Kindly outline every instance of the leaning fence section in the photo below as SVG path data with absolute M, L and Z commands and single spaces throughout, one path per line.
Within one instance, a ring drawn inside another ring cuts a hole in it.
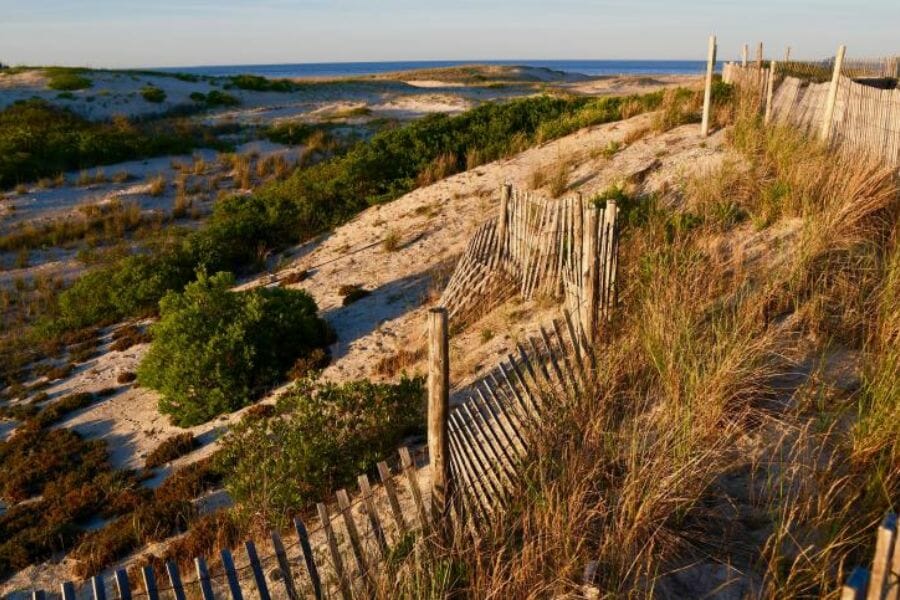
M 504 185 L 500 191 L 499 215 L 483 224 L 469 243 L 441 298 L 440 305 L 448 309 L 450 318 L 456 322 L 473 320 L 516 294 L 526 299 L 542 296 L 560 300 L 574 316 L 577 327 L 589 337 L 608 319 L 615 300 L 615 277 L 618 247 L 616 224 L 618 209 L 614 200 L 608 200 L 603 207 L 587 201 L 580 194 L 558 199 L 548 199 Z

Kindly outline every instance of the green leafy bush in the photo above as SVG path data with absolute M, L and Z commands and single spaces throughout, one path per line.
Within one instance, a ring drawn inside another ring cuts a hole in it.
M 152 85 L 145 85 L 140 91 L 142 97 L 147 101 L 153 103 L 160 103 L 164 102 L 167 96 L 165 91 L 162 89 Z
M 213 90 L 206 94 L 199 92 L 194 92 L 190 94 L 190 99 L 198 103 L 205 104 L 210 107 L 225 106 L 235 106 L 240 104 L 240 100 L 230 94 L 217 90 Z
M 282 79 L 271 79 L 261 76 L 245 74 L 230 77 L 230 85 L 237 88 L 247 90 L 265 92 L 271 91 L 278 92 L 290 92 L 297 88 L 291 81 Z
M 188 153 L 198 146 L 227 147 L 215 139 L 214 130 L 200 125 L 167 120 L 159 120 L 136 125 L 124 119 L 115 119 L 110 123 L 89 121 L 64 108 L 56 107 L 41 99 L 31 99 L 14 103 L 0 111 L 0 189 L 7 189 L 20 183 L 74 169 L 86 169 L 94 166 L 159 155 Z
M 206 421 L 220 414 L 233 411 L 251 402 L 263 388 L 282 378 L 296 359 L 328 344 L 331 336 L 327 324 L 318 317 L 316 304 L 306 292 L 276 288 L 261 288 L 240 292 L 229 291 L 235 280 L 230 273 L 221 272 L 210 277 L 202 273 L 180 293 L 170 292 L 160 301 L 160 321 L 152 326 L 153 345 L 138 369 L 138 383 L 161 391 L 160 410 L 183 427 Z
M 60 91 L 71 91 L 89 88 L 92 86 L 92 81 L 88 78 L 82 75 L 82 71 L 78 69 L 53 68 L 46 71 L 48 78 L 48 88 Z
M 280 414 L 272 418 L 243 421 L 228 434 L 221 452 L 222 470 L 226 475 L 225 485 L 243 519 L 261 519 L 261 524 L 283 524 L 292 512 L 322 498 L 333 490 L 346 485 L 396 449 L 405 437 L 421 431 L 424 425 L 425 398 L 423 379 L 403 379 L 399 384 L 378 384 L 363 380 L 341 384 L 317 383 L 309 379 L 300 382 L 278 400 L 277 409 Z

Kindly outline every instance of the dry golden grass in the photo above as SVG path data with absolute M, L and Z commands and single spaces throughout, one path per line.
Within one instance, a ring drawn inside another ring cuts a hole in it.
M 757 120 L 739 116 L 730 140 L 747 162 L 730 162 L 687 183 L 681 212 L 672 212 L 647 199 L 628 199 L 631 228 L 624 233 L 622 249 L 622 305 L 608 343 L 597 354 L 598 373 L 588 393 L 551 399 L 557 408 L 531 440 L 532 457 L 510 507 L 496 516 L 476 540 L 459 528 L 448 545 L 432 544 L 432 551 L 397 557 L 378 579 L 378 597 L 542 598 L 579 596 L 582 571 L 588 561 L 598 561 L 596 582 L 602 597 L 647 597 L 672 592 L 670 574 L 708 561 L 731 565 L 744 574 L 752 598 L 837 597 L 841 581 L 853 566 L 869 560 L 874 530 L 884 513 L 900 505 L 900 201 L 895 174 L 863 157 L 838 155 L 783 129 L 762 130 Z M 719 242 L 748 239 L 773 224 L 799 222 L 794 238 L 776 245 L 762 232 L 765 254 L 753 261 L 711 255 Z M 851 353 L 859 355 L 858 386 L 843 384 L 828 360 Z

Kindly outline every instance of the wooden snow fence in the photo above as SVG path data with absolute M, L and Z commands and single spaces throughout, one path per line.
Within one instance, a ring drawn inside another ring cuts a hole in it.
M 474 320 L 517 293 L 526 299 L 542 296 L 561 300 L 574 317 L 578 327 L 591 340 L 602 323 L 609 319 L 611 309 L 615 302 L 615 277 L 618 248 L 617 221 L 618 210 L 615 201 L 610 200 L 601 208 L 577 195 L 559 199 L 547 199 L 503 185 L 500 190 L 499 215 L 483 224 L 469 242 L 441 298 L 440 305 L 447 308 L 450 319 L 457 324 Z
M 759 98 L 761 110 L 765 110 L 769 121 L 788 124 L 807 134 L 820 137 L 835 145 L 868 153 L 892 165 L 900 166 L 900 87 L 891 87 L 886 89 L 857 82 L 843 73 L 848 72 L 839 62 L 834 68 L 834 76 L 831 82 L 817 82 L 791 76 L 781 76 L 779 65 L 773 62 L 768 68 L 744 67 L 734 63 L 725 64 L 723 75 L 724 81 L 737 85 Z
M 841 600 L 898 600 L 900 596 L 900 546 L 897 514 L 888 514 L 878 529 L 875 550 L 870 571 L 861 567 L 854 569 L 841 591 Z

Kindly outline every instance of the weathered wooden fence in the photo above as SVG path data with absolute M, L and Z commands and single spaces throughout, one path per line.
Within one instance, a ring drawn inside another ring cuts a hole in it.
M 83 583 L 64 582 L 56 592 L 34 591 L 31 600 L 43 600 L 57 593 L 62 600 L 131 600 L 243 599 L 248 592 L 263 600 L 340 598 L 344 600 L 372 597 L 377 574 L 389 556 L 456 527 L 477 535 L 484 524 L 508 504 L 532 449 L 530 442 L 557 399 L 585 390 L 594 372 L 591 334 L 612 316 L 617 262 L 616 204 L 609 201 L 602 210 L 576 196 L 556 201 L 540 199 L 502 187 L 500 216 L 477 230 L 447 288 L 441 305 L 429 313 L 428 445 L 417 449 L 401 448 L 395 464 L 377 463 L 378 483 L 373 484 L 366 473 L 359 476 L 357 493 L 341 488 L 330 502 L 320 502 L 294 519 L 290 538 L 275 530 L 265 542 L 247 541 L 236 553 L 224 548 L 215 559 L 193 558 L 193 576 L 183 577 L 184 562 L 168 561 L 160 573 L 150 566 L 98 575 Z M 500 363 L 464 391 L 462 402 L 449 406 L 449 316 L 468 317 L 517 291 L 527 298 L 543 292 L 560 300 L 560 316 L 538 327 Z M 492 286 L 507 285 L 500 293 Z
M 615 303 L 615 279 L 618 245 L 616 226 L 618 211 L 615 201 L 609 199 L 603 208 L 583 199 L 580 194 L 556 200 L 543 198 L 503 185 L 500 192 L 499 216 L 484 223 L 469 243 L 441 298 L 440 305 L 447 308 L 453 322 L 469 321 L 507 300 L 516 293 L 527 299 L 542 295 L 562 300 L 575 318 L 577 327 L 590 339 L 609 316 L 610 307 Z
M 878 530 L 875 551 L 870 571 L 861 567 L 854 569 L 843 588 L 841 596 L 842 600 L 898 600 L 900 596 L 900 546 L 897 514 L 889 514 L 885 518 Z
M 831 66 L 831 80 L 822 82 L 815 75 L 820 67 L 810 67 L 810 78 L 803 76 L 803 71 L 796 62 L 781 65 L 774 61 L 764 64 L 744 66 L 736 63 L 726 63 L 723 72 L 723 80 L 736 85 L 756 96 L 768 122 L 788 123 L 806 133 L 814 135 L 830 143 L 869 153 L 892 165 L 900 165 L 900 88 L 896 87 L 897 67 L 900 62 L 897 58 L 873 61 L 871 65 L 862 61 L 844 61 L 845 48 L 841 46 Z M 876 76 L 893 72 L 890 76 Z M 884 78 L 890 86 L 885 88 Z

